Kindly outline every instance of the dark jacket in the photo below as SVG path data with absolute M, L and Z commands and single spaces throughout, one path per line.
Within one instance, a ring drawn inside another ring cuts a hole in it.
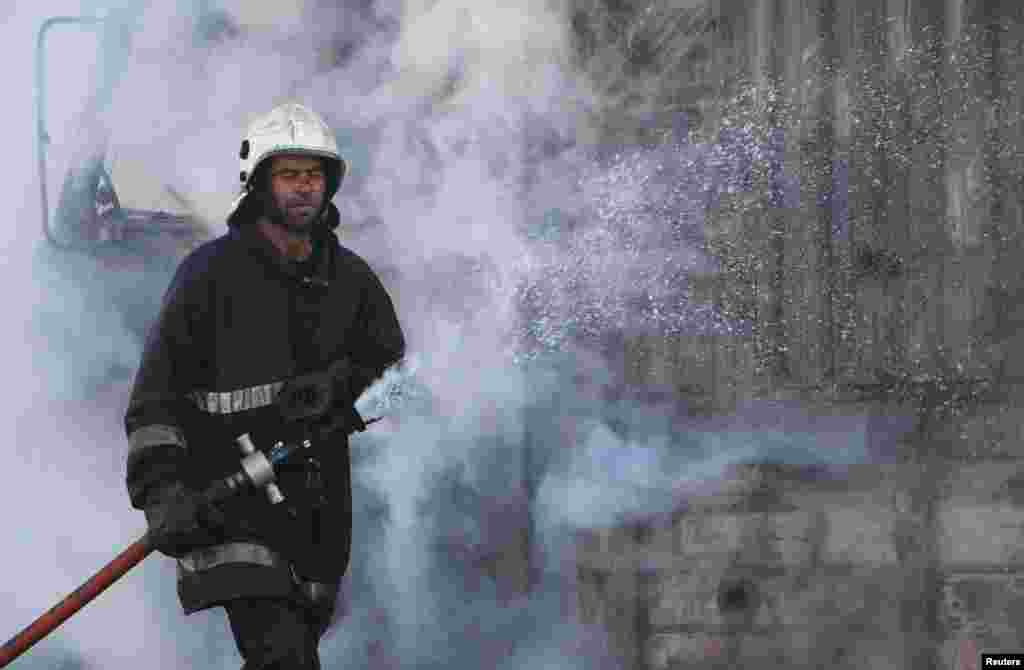
M 306 263 L 292 263 L 280 257 L 249 216 L 233 216 L 227 234 L 201 245 L 180 263 L 146 343 L 124 421 L 128 437 L 127 486 L 133 507 L 141 509 L 155 488 L 176 480 L 198 489 L 239 470 L 241 453 L 235 439 L 248 432 L 259 449 L 268 451 L 278 439 L 292 437 L 272 401 L 285 379 L 323 368 L 345 355 L 359 367 L 351 388 L 355 397 L 404 353 L 404 339 L 391 299 L 366 261 L 340 244 L 333 232 L 339 214 L 331 203 L 324 226 L 319 227 L 313 256 Z M 278 482 L 287 502 L 271 506 L 264 491 L 250 491 L 221 505 L 229 521 L 220 544 L 178 559 L 179 597 L 187 614 L 236 597 L 280 596 L 291 590 L 294 573 L 314 582 L 337 583 L 348 566 L 351 538 L 351 487 L 347 435 L 341 432 L 315 450 L 326 491 L 323 499 L 309 491 L 307 470 L 279 469 Z

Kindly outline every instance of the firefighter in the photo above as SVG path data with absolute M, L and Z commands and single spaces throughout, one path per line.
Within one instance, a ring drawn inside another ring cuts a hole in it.
M 319 116 L 298 104 L 285 104 L 250 125 L 240 150 L 242 191 L 229 213 L 227 233 L 198 247 L 183 260 L 165 294 L 158 317 L 148 335 L 127 408 L 125 426 L 129 444 L 126 481 L 132 507 L 144 511 L 156 549 L 177 560 L 178 597 L 185 614 L 223 606 L 246 670 L 319 668 L 318 643 L 334 613 L 341 579 L 349 563 L 351 536 L 351 491 L 348 434 L 363 427 L 352 403 L 389 366 L 404 357 L 405 340 L 391 299 L 367 261 L 341 245 L 334 233 L 340 214 L 331 201 L 347 172 L 332 132 Z M 351 361 L 350 373 L 334 381 L 332 416 L 349 417 L 326 439 L 319 440 L 298 463 L 281 463 L 276 479 L 285 500 L 274 504 L 257 488 L 213 507 L 200 503 L 196 493 L 217 478 L 238 471 L 241 454 L 235 438 L 247 432 L 261 451 L 310 427 L 286 420 L 276 399 L 294 378 L 327 368 L 343 357 Z

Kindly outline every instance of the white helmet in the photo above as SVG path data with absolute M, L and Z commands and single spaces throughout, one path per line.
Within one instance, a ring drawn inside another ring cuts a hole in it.
M 261 165 L 274 156 L 284 154 L 295 154 L 326 158 L 326 181 L 325 202 L 329 202 L 336 193 L 347 171 L 347 164 L 340 155 L 334 134 L 321 117 L 307 108 L 295 103 L 286 103 L 275 108 L 249 125 L 240 149 L 240 179 L 242 183 L 242 192 L 230 209 L 235 210 L 253 187 L 254 176 Z

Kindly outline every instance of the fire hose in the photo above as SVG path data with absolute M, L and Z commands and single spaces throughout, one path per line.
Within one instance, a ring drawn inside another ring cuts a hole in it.
M 316 424 L 316 429 L 306 433 L 313 438 L 289 442 L 279 441 L 265 454 L 256 448 L 248 434 L 241 435 L 236 440 L 243 454 L 239 471 L 214 483 L 201 493 L 203 503 L 213 504 L 254 488 L 263 488 L 271 504 L 279 504 L 285 500 L 276 483 L 276 467 L 301 451 L 311 449 L 314 440 L 318 442 L 327 439 L 339 429 L 347 433 L 360 432 L 384 417 L 378 416 L 364 421 L 354 405 L 344 404 L 344 411 L 334 415 L 336 383 L 351 374 L 352 364 L 346 357 L 334 362 L 327 370 L 312 373 L 290 380 L 282 390 L 276 401 L 286 422 L 302 422 L 313 419 L 330 418 L 326 423 Z M 0 668 L 4 668 L 40 640 L 44 638 L 148 556 L 154 549 L 153 537 L 147 532 L 75 590 L 0 647 Z M 385 397 L 402 386 L 403 375 L 389 371 L 364 394 L 372 396 L 372 390 Z
M 75 590 L 0 647 L 0 668 L 5 667 L 62 624 L 148 556 L 154 549 L 151 534 L 147 532 Z M 294 454 L 311 446 L 310 440 L 293 443 L 279 442 L 266 454 L 256 449 L 247 433 L 238 437 L 237 441 L 244 456 L 239 471 L 212 484 L 201 495 L 206 503 L 215 503 L 254 488 L 264 488 L 272 505 L 285 500 L 275 482 L 275 466 L 287 460 Z

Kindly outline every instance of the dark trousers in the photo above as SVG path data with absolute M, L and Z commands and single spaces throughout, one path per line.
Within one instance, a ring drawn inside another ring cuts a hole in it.
M 230 601 L 224 604 L 237 647 L 244 661 L 243 670 L 321 670 L 318 650 L 320 627 L 308 610 L 292 600 L 264 598 L 246 598 Z

